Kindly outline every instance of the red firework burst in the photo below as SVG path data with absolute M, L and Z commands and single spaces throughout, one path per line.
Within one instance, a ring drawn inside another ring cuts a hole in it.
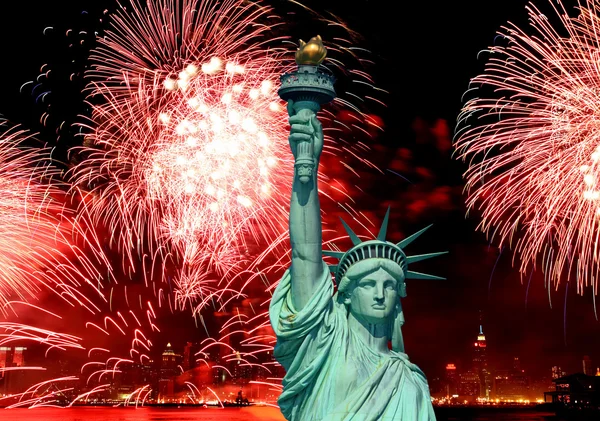
M 131 282 L 114 273 L 107 274 L 116 287 L 96 276 L 97 283 L 53 285 L 72 306 L 64 306 L 49 299 L 42 308 L 24 302 L 12 303 L 21 323 L 0 322 L 0 344 L 21 346 L 33 343 L 47 347 L 48 353 L 67 351 L 70 361 L 85 360 L 78 373 L 65 377 L 49 378 L 10 398 L 12 407 L 55 406 L 57 393 L 70 397 L 69 405 L 105 392 L 126 364 L 148 365 L 151 355 L 156 355 L 155 336 L 170 317 L 188 305 L 195 308 L 193 317 L 203 323 L 201 312 L 209 304 L 218 305 L 221 312 L 234 314 L 221 330 L 219 340 L 206 339 L 196 357 L 201 362 L 215 346 L 229 349 L 221 355 L 223 363 L 261 369 L 270 376 L 273 362 L 269 355 L 273 338 L 267 334 L 248 338 L 263 327 L 266 319 L 252 308 L 230 310 L 252 293 L 266 303 L 265 272 L 276 271 L 288 262 L 287 247 L 287 205 L 289 193 L 280 189 L 290 184 L 292 164 L 287 142 L 287 117 L 275 93 L 278 79 L 293 58 L 292 48 L 271 47 L 280 41 L 268 37 L 269 31 L 278 21 L 267 7 L 244 1 L 209 2 L 164 0 L 135 3 L 115 15 L 113 31 L 99 40 L 101 47 L 94 52 L 89 91 L 93 113 L 81 161 L 70 173 L 83 197 L 78 223 L 95 229 L 76 229 L 89 235 L 105 228 L 126 257 L 127 270 L 141 265 L 143 274 L 160 272 L 166 260 L 177 269 L 172 288 Z M 324 111 L 325 128 L 347 136 L 364 125 L 376 125 L 348 102 L 340 99 L 337 106 L 352 112 L 354 122 L 335 126 L 333 111 Z M 359 143 L 360 155 L 338 138 L 334 145 L 329 137 L 325 150 L 331 154 L 345 150 L 362 163 L 367 146 Z M 349 183 L 323 183 L 324 195 L 349 196 Z M 146 383 L 131 393 L 124 403 L 144 404 L 152 387 Z M 201 383 L 185 382 L 195 398 Z M 352 55 L 351 43 L 337 49 Z M 368 80 L 368 74 L 357 71 L 355 77 Z M 210 271 L 233 272 L 217 277 Z M 123 337 L 132 343 L 123 351 Z M 228 371 L 213 363 L 209 369 Z M 68 317 L 68 334 L 62 329 Z M 103 256 L 100 248 L 93 248 L 98 256 Z M 328 46 L 334 55 L 337 47 Z
M 293 46 L 283 47 L 280 38 L 270 36 L 272 29 L 282 24 L 270 8 L 258 3 L 235 0 L 216 2 L 153 0 L 143 6 L 135 0 L 129 9 L 121 9 L 113 19 L 112 30 L 99 40 L 100 46 L 92 55 L 93 66 L 89 90 L 93 113 L 83 153 L 86 158 L 72 170 L 73 180 L 83 191 L 90 191 L 93 198 L 85 202 L 86 210 L 97 223 L 103 223 L 131 265 L 147 246 L 152 256 L 177 256 L 176 266 L 197 274 L 198 268 L 219 275 L 238 272 L 247 261 L 253 244 L 278 242 L 287 228 L 287 196 L 293 167 L 287 143 L 287 115 L 276 93 L 280 75 L 289 70 L 293 62 Z M 355 111 L 358 129 L 370 121 L 347 101 L 340 99 L 337 105 Z M 356 52 L 347 47 L 332 46 L 331 51 L 354 56 Z M 365 72 L 350 72 L 354 77 L 369 79 Z M 328 143 L 325 152 L 336 152 L 338 147 Z M 180 285 L 189 277 L 181 275 Z M 331 112 L 324 119 L 334 120 Z M 339 131 L 350 129 L 340 124 Z
M 110 231 L 119 233 L 118 246 L 130 254 L 141 240 L 161 250 L 169 242 L 175 245 L 187 265 L 202 265 L 222 273 L 242 261 L 248 235 L 270 238 L 284 226 L 279 184 L 288 175 L 280 161 L 288 160 L 285 145 L 286 116 L 281 108 L 274 87 L 282 70 L 282 48 L 266 49 L 273 40 L 266 37 L 270 27 L 258 23 L 266 20 L 271 9 L 247 2 L 152 1 L 145 8 L 134 1 L 131 11 L 123 9 L 113 18 L 113 29 L 100 42 L 101 46 L 92 58 L 95 64 L 92 74 L 91 96 L 102 96 L 103 104 L 94 107 L 93 117 L 94 125 L 88 139 L 91 148 L 86 148 L 88 158 L 72 172 L 78 184 L 98 195 L 88 208 L 97 221 L 105 220 Z
M 79 250 L 73 241 L 73 233 L 82 232 L 70 219 L 69 212 L 65 207 L 65 190 L 57 179 L 61 171 L 49 165 L 49 151 L 25 146 L 32 136 L 25 131 L 10 127 L 4 120 L 0 125 L 0 189 L 2 196 L 0 203 L 0 303 L 0 311 L 5 314 L 13 301 L 26 301 L 39 299 L 42 291 L 55 293 L 70 301 L 67 296 L 79 300 L 70 292 L 81 284 L 97 279 L 97 272 L 91 263 Z
M 482 220 L 478 229 L 514 247 L 522 274 L 539 264 L 549 281 L 558 284 L 560 279 L 576 276 L 579 292 L 584 286 L 592 284 L 596 292 L 599 269 L 598 243 L 600 206 L 600 160 L 600 70 L 598 66 L 600 47 L 600 2 L 589 0 L 579 8 L 576 17 L 570 16 L 560 2 L 552 6 L 558 17 L 556 27 L 552 26 L 550 19 L 533 6 L 528 7 L 530 27 L 528 32 L 513 25 L 505 26 L 499 33 L 506 45 L 490 47 L 490 56 L 485 72 L 471 81 L 479 96 L 465 103 L 458 123 L 463 127 L 457 134 L 456 146 L 458 157 L 469 162 L 469 167 L 465 174 L 469 209 L 482 210 Z

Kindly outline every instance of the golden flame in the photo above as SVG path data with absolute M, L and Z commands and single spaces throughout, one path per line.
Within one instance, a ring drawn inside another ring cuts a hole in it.
M 297 51 L 295 55 L 295 60 L 298 65 L 312 65 L 317 66 L 322 63 L 326 56 L 327 52 L 323 44 L 321 37 L 318 35 L 310 39 L 308 43 L 306 43 L 302 40 L 300 40 L 300 46 Z

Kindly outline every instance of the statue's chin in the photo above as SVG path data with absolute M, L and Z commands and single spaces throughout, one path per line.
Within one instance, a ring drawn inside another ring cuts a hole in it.
M 311 177 L 307 175 L 303 175 L 299 176 L 299 181 L 304 184 L 308 183 L 310 181 Z

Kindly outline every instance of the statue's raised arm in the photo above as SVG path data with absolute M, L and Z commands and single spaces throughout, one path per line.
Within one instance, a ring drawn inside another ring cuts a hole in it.
M 281 79 L 282 83 L 279 93 L 280 97 L 288 102 L 288 109 L 290 128 L 289 142 L 294 158 L 294 173 L 290 207 L 289 229 L 292 254 L 292 263 L 290 268 L 292 301 L 296 310 L 300 311 L 307 303 L 312 296 L 323 272 L 322 249 L 322 234 L 321 217 L 317 181 L 318 166 L 323 146 L 323 133 L 321 124 L 316 115 L 322 104 L 329 102 L 336 96 L 333 86 L 333 76 L 325 73 L 319 68 L 327 53 L 320 36 L 315 36 L 307 43 L 301 41 L 295 58 L 298 65 L 297 71 L 285 74 Z
M 295 113 L 293 100 L 289 100 L 288 107 L 290 128 L 289 142 L 295 160 L 290 209 L 289 224 L 290 240 L 292 253 L 291 278 L 292 299 L 296 310 L 301 310 L 311 297 L 323 270 L 322 255 L 322 231 L 317 174 L 319 161 L 323 146 L 323 133 L 321 124 L 314 113 L 307 109 L 302 109 Z

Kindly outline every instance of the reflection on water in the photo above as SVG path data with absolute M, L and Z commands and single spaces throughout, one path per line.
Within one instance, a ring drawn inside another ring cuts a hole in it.
M 269 407 L 222 408 L 158 408 L 154 407 L 128 408 L 82 407 L 74 408 L 55 408 L 15 409 L 2 411 L 0 417 L 1 421 L 285 421 L 278 409 Z M 472 408 L 436 408 L 437 421 L 562 421 L 551 413 L 543 413 L 530 410 L 486 409 Z
M 77 408 L 51 408 L 17 409 L 5 410 L 0 413 L 0 420 L 5 421 L 260 421 L 286 421 L 277 408 L 265 407 L 230 408 L 184 408 L 186 409 L 149 407 L 137 408 L 75 407 Z
M 449 408 L 436 408 L 437 421 L 562 421 L 562 419 L 557 417 L 554 413 L 548 412 L 540 412 L 533 409 L 522 409 L 500 408 L 489 409 L 481 408 Z

